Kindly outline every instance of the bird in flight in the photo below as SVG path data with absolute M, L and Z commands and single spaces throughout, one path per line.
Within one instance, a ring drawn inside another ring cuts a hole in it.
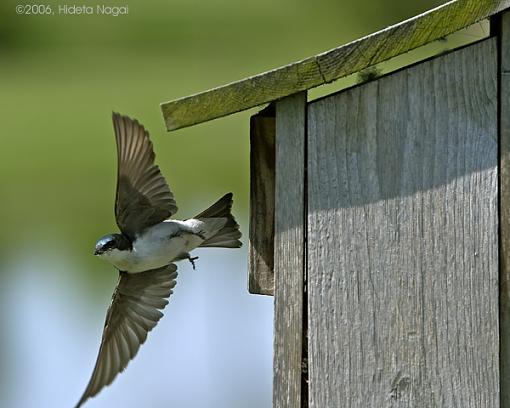
M 140 122 L 113 112 L 113 123 L 116 137 L 118 169 L 115 208 L 115 218 L 121 233 L 108 234 L 97 241 L 93 254 L 112 263 L 119 271 L 119 278 L 107 313 L 97 360 L 90 380 L 76 408 L 80 407 L 85 401 L 99 393 L 102 388 L 112 383 L 117 374 L 123 371 L 145 341 L 149 331 L 153 329 L 163 315 L 161 311 L 166 305 L 176 283 L 177 271 L 174 261 L 189 260 L 194 268 L 197 257 L 191 257 L 190 252 L 197 247 L 239 248 L 241 244 L 239 226 L 231 213 L 232 194 L 228 193 L 207 209 L 194 217 L 183 221 L 170 219 L 177 211 L 175 199 L 159 169 L 154 163 L 155 154 L 148 133 Z

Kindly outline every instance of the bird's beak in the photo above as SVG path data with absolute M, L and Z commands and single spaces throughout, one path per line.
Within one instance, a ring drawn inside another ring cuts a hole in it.
M 96 248 L 93 253 L 94 256 L 96 256 L 100 254 L 100 250 Z

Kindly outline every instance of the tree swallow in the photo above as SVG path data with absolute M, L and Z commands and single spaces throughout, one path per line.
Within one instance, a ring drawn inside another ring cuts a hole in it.
M 191 257 L 190 251 L 198 247 L 240 248 L 241 244 L 239 226 L 231 213 L 232 194 L 228 193 L 207 209 L 193 218 L 182 221 L 167 219 L 177 212 L 175 199 L 159 169 L 154 163 L 155 156 L 148 133 L 140 122 L 113 112 L 113 121 L 116 139 L 118 168 L 115 208 L 116 221 L 121 233 L 108 234 L 97 241 L 94 254 L 112 263 L 119 271 L 119 279 L 106 316 L 102 338 L 96 363 L 91 378 L 83 395 L 76 406 L 80 407 L 87 399 L 99 393 L 102 388 L 112 383 L 117 374 L 123 371 L 145 341 L 149 331 L 154 328 L 163 315 L 161 311 L 166 305 L 176 283 L 177 267 L 173 262 L 188 259 L 195 269 L 196 257 Z

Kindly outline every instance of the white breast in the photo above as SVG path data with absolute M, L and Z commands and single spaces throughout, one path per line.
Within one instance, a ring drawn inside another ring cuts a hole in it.
M 183 253 L 188 252 L 200 245 L 204 241 L 192 232 L 196 232 L 188 226 L 186 222 L 176 221 L 171 220 L 158 224 L 148 229 L 134 241 L 132 251 L 123 251 L 113 250 L 105 254 L 105 258 L 113 264 L 120 270 L 133 273 L 141 272 L 161 267 L 167 265 Z

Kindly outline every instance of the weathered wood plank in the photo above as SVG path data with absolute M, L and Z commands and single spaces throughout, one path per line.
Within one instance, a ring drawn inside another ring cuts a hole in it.
M 250 222 L 248 260 L 248 268 L 249 274 L 248 285 L 249 292 L 253 294 L 273 295 L 274 291 L 274 228 L 275 194 L 275 142 L 276 124 L 274 106 L 270 106 L 250 118 Z
M 453 0 L 439 7 L 358 40 L 306 59 L 254 76 L 197 94 L 161 104 L 162 113 L 168 130 L 174 130 L 224 116 L 260 105 L 305 90 L 321 85 L 351 74 L 443 37 L 493 15 L 510 6 L 510 0 Z
M 496 40 L 493 38 L 406 69 L 368 84 L 311 103 L 308 107 L 308 298 L 310 407 L 499 407 L 497 149 L 497 84 Z
M 500 245 L 501 258 L 500 272 L 500 359 L 501 407 L 510 407 L 510 280 L 510 12 L 501 13 L 499 21 L 500 51 L 500 136 Z
M 274 295 L 275 299 L 274 346 L 273 408 L 301 408 L 301 380 L 303 309 L 304 251 L 304 211 L 305 191 L 304 186 L 306 102 L 306 93 L 300 93 L 284 99 L 276 103 L 276 189 L 274 261 L 275 265 L 275 284 Z

